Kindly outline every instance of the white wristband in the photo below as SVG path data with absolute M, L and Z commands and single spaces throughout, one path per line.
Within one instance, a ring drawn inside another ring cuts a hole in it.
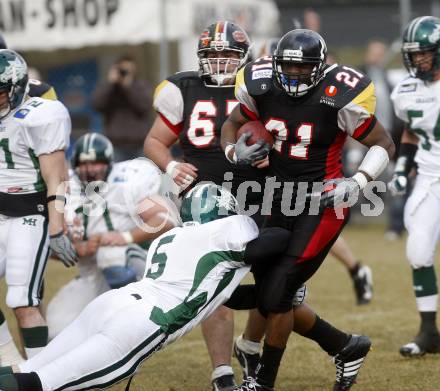
M 133 243 L 134 240 L 132 235 L 130 231 L 123 231 L 125 232 L 121 232 L 121 234 L 124 239 L 127 245 Z
M 358 171 L 361 171 L 367 174 L 373 180 L 377 179 L 389 163 L 389 159 L 388 152 L 382 147 L 378 145 L 373 145 L 368 151 L 363 160 L 358 168 Z
M 234 151 L 232 159 L 229 157 L 229 153 L 232 149 L 236 149 L 235 148 L 235 144 L 228 144 L 225 148 L 225 155 L 227 160 L 231 163 L 236 164 L 237 162 L 237 156 L 236 158 L 235 150 Z
M 367 177 L 361 172 L 357 172 L 352 178 L 357 182 L 361 190 L 367 185 L 368 181 Z
M 166 168 L 166 173 L 172 177 L 173 177 L 173 172 L 175 168 L 179 163 L 179 162 L 173 160 L 169 162 Z

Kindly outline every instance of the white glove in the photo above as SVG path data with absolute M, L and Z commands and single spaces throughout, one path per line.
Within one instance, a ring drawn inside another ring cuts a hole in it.
M 392 196 L 400 196 L 405 194 L 406 192 L 408 179 L 407 178 L 404 174 L 401 174 L 395 173 L 392 178 L 388 183 L 387 186 Z
M 61 231 L 57 234 L 49 236 L 50 242 L 50 248 L 63 263 L 67 267 L 74 266 L 77 261 L 78 263 L 78 256 L 68 236 L 63 233 L 63 231 Z

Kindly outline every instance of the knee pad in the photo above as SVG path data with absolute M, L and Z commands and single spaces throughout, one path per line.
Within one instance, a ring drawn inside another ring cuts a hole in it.
M 136 281 L 136 273 L 133 269 L 129 267 L 117 266 L 112 266 L 103 269 L 102 271 L 105 278 L 109 286 L 113 289 L 117 289 L 122 287 L 128 284 Z
M 408 236 L 406 247 L 407 258 L 413 269 L 417 269 L 423 267 L 429 267 L 433 265 L 434 258 L 435 252 L 435 242 L 431 239 L 422 234 L 412 233 Z

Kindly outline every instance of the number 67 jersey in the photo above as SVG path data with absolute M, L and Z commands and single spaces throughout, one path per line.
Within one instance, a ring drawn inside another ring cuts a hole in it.
M 246 65 L 237 75 L 235 90 L 235 94 L 240 103 L 241 113 L 251 120 L 260 120 L 275 137 L 274 150 L 269 154 L 270 166 L 279 180 L 301 182 L 319 182 L 325 179 L 337 178 L 343 176 L 341 158 L 342 148 L 348 134 L 358 140 L 364 139 L 374 127 L 376 120 L 374 115 L 376 101 L 373 84 L 367 76 L 353 68 L 336 64 L 326 67 L 322 80 L 316 86 L 302 97 L 292 97 L 277 85 L 272 73 L 272 57 L 263 57 Z

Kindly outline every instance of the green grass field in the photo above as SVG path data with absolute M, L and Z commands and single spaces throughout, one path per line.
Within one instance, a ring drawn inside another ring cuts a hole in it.
M 398 354 L 398 349 L 401 344 L 409 341 L 417 331 L 419 321 L 411 288 L 410 270 L 404 256 L 405 243 L 403 239 L 392 243 L 384 242 L 383 229 L 376 227 L 354 226 L 346 229 L 344 236 L 358 256 L 374 270 L 374 300 L 369 306 L 356 307 L 350 278 L 339 262 L 329 257 L 310 283 L 308 302 L 320 316 L 344 330 L 369 335 L 373 342 L 373 347 L 358 377 L 358 384 L 352 390 L 369 391 L 440 391 L 440 355 L 428 355 L 419 359 L 405 359 Z M 199 328 L 164 351 L 158 353 L 145 363 L 133 381 L 131 391 L 206 391 L 210 389 L 210 363 Z M 316 344 L 296 335 L 292 335 L 278 376 L 277 391 L 312 391 L 331 390 L 334 379 L 334 366 L 330 359 Z M 47 277 L 47 298 L 51 297 L 59 286 L 73 276 L 74 271 L 68 271 L 54 262 L 50 262 Z M 246 313 L 236 313 L 235 322 L 236 336 L 242 331 L 246 318 Z M 239 367 L 234 363 L 237 380 L 241 380 Z M 125 383 L 111 389 L 124 391 Z M 4 284 L 0 293 L 4 298 Z M 7 311 L 8 319 L 11 319 L 11 312 Z

